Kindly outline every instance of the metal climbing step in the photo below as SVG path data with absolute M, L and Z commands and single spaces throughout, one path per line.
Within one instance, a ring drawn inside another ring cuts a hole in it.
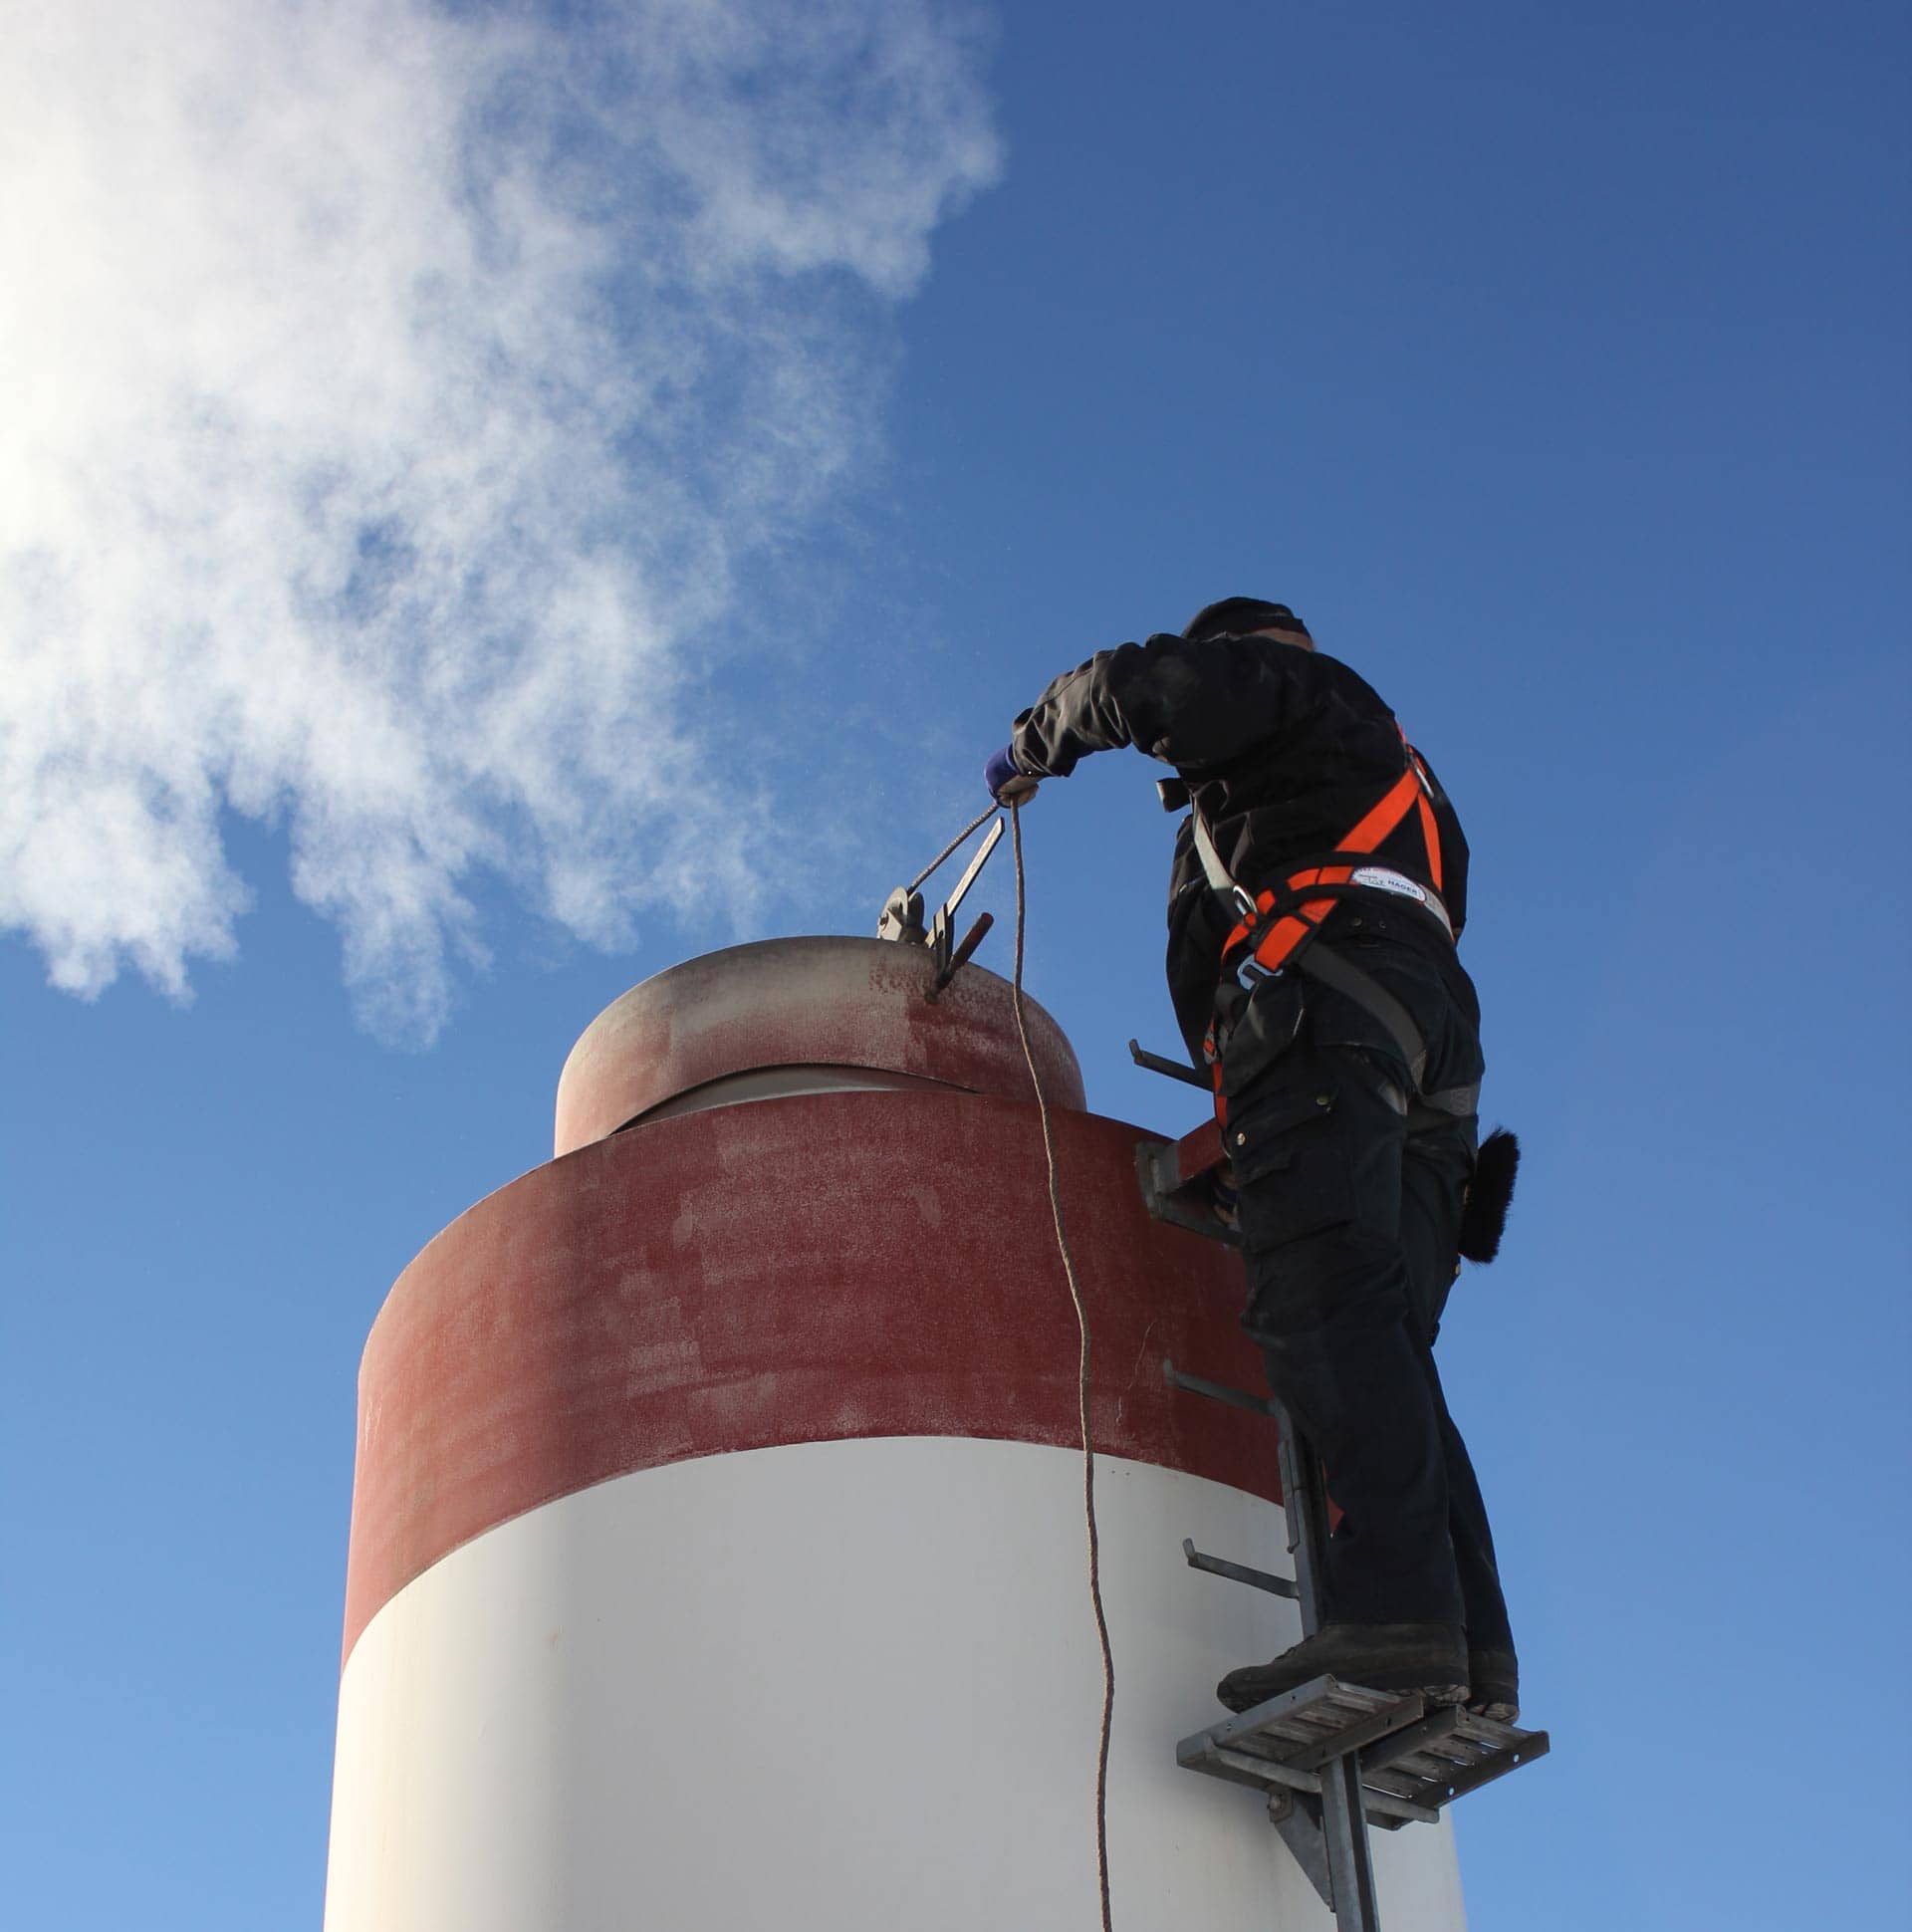
M 1441 1807 L 1548 1753 L 1549 1734 L 1492 1722 L 1457 1707 L 1426 1708 L 1420 1696 L 1377 1691 L 1324 1676 L 1179 1741 L 1176 1758 L 1184 1768 L 1267 1791 L 1272 1797 L 1291 1792 L 1319 1797 L 1322 1768 L 1339 1759 L 1355 1757 L 1367 1821 L 1392 1830 L 1407 1822 L 1436 1820 Z
M 1453 1708 L 1432 1712 L 1424 1721 L 1361 1752 L 1360 1767 L 1364 1790 L 1435 1810 L 1547 1755 L 1550 1734 L 1499 1723 Z

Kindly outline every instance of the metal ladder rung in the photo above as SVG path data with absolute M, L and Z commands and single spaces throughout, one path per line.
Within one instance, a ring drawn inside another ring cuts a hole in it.
M 1362 1767 L 1363 1784 L 1437 1810 L 1547 1755 L 1552 1744 L 1548 1733 L 1497 1725 L 1463 1714 L 1455 1733 L 1436 1749 L 1424 1747 L 1388 1763 Z M 1489 1728 L 1496 1736 L 1480 1735 Z
M 1322 1788 L 1319 1774 L 1294 1771 L 1280 1763 L 1223 1747 L 1215 1747 L 1203 1763 L 1191 1763 L 1189 1768 L 1214 1771 L 1216 1775 L 1238 1774 L 1238 1781 L 1265 1789 L 1276 1786 L 1318 1798 Z M 1369 1819 L 1401 1822 L 1438 1822 L 1438 1811 L 1386 1794 L 1366 1790 L 1363 1795 L 1363 1808 Z
M 1163 1364 L 1164 1378 L 1174 1387 L 1261 1415 L 1272 1417 L 1275 1410 L 1270 1399 L 1179 1370 L 1172 1358 L 1164 1357 Z
M 1387 1707 L 1371 1712 L 1364 1718 L 1348 1724 L 1289 1757 L 1285 1762 L 1303 1769 L 1316 1769 L 1334 1758 L 1360 1751 L 1418 1718 L 1424 1707 L 1420 1696 L 1402 1699 L 1402 1707 Z
M 1294 1599 L 1299 1595 L 1298 1586 L 1292 1579 L 1214 1557 L 1196 1550 L 1191 1538 L 1183 1538 L 1183 1549 L 1186 1562 L 1190 1568 L 1238 1581 L 1274 1594 Z
M 1455 1730 L 1463 1713 L 1457 1706 L 1439 1706 L 1419 1722 L 1389 1736 L 1366 1753 L 1363 1762 L 1365 1770 L 1372 1772 L 1417 1755 L 1430 1764 L 1434 1761 L 1430 1755 L 1437 1741 L 1445 1738 Z

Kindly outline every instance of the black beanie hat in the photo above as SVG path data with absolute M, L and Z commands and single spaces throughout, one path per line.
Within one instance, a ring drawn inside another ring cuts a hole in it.
M 1291 630 L 1305 637 L 1311 636 L 1306 624 L 1285 604 L 1248 597 L 1231 597 L 1206 605 L 1191 618 L 1181 634 L 1189 641 L 1203 641 L 1272 628 Z

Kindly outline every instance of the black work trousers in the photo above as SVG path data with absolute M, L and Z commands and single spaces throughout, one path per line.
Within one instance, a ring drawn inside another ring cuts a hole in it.
M 1245 994 L 1231 985 L 1218 1001 L 1229 1151 L 1235 1166 L 1249 1293 L 1243 1325 L 1262 1348 L 1270 1385 L 1317 1451 L 1341 1519 L 1325 1556 L 1326 1614 L 1350 1622 L 1439 1622 L 1465 1626 L 1473 1647 L 1514 1648 L 1484 1504 L 1464 1442 L 1448 1411 L 1432 1350 L 1456 1268 L 1460 1211 L 1476 1155 L 1477 1119 L 1424 1105 L 1394 1038 L 1348 996 L 1290 969 Z M 1474 990 L 1456 961 L 1375 933 L 1342 950 L 1412 1012 L 1429 1047 L 1423 1090 L 1477 1087 L 1482 1068 Z

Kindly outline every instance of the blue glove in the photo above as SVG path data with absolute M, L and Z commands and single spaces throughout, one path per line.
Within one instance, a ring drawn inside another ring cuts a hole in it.
M 985 784 L 992 798 L 999 806 L 1020 802 L 1033 796 L 1038 788 L 1037 780 L 1022 771 L 1015 761 L 1012 746 L 1006 746 L 988 759 L 985 769 Z

